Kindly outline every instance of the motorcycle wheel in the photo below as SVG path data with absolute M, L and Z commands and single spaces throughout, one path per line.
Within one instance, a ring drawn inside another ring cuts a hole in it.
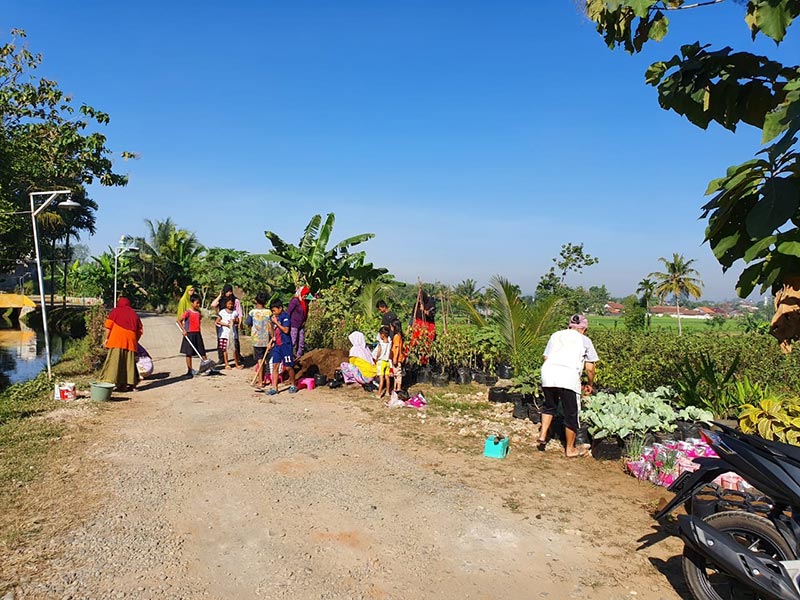
M 789 546 L 769 520 L 763 517 L 742 511 L 725 511 L 707 517 L 704 522 L 718 530 L 728 533 L 738 542 L 753 551 L 767 555 L 776 560 L 791 560 L 795 558 Z M 738 580 L 717 569 L 701 555 L 686 546 L 683 554 L 682 569 L 687 584 L 695 600 L 756 600 L 760 597 L 751 590 L 746 589 Z

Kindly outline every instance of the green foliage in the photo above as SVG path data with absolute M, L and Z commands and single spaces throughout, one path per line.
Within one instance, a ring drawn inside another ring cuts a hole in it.
M 359 283 L 343 278 L 328 288 L 319 292 L 317 299 L 311 302 L 306 327 L 306 345 L 307 349 L 320 348 L 332 348 L 346 350 L 350 348 L 348 337 L 352 331 L 360 331 L 364 333 L 368 343 L 375 341 L 375 336 L 380 325 L 380 319 L 376 316 L 367 316 L 361 313 L 357 304 Z
M 766 398 L 755 404 L 744 405 L 739 416 L 739 423 L 743 433 L 756 434 L 768 440 L 781 442 L 794 445 L 800 445 L 800 404 L 795 400 L 783 400 L 779 398 Z
M 481 366 L 485 371 L 493 372 L 498 363 L 503 359 L 503 350 L 505 343 L 498 326 L 491 323 L 486 323 L 483 327 L 473 327 L 470 343 L 476 356 L 476 366 Z
M 678 376 L 674 384 L 678 394 L 679 403 L 684 406 L 695 406 L 708 410 L 717 418 L 726 419 L 738 406 L 734 404 L 736 397 L 730 394 L 730 388 L 735 382 L 734 377 L 740 362 L 739 354 L 735 356 L 727 369 L 710 356 L 708 352 L 702 352 L 697 356 L 692 358 L 686 357 L 683 361 L 679 361 L 677 365 Z
M 559 256 L 552 259 L 554 264 L 541 278 L 537 286 L 536 295 L 538 300 L 547 295 L 554 293 L 560 288 L 564 286 L 566 277 L 569 272 L 582 273 L 583 269 L 598 263 L 599 259 L 584 252 L 583 243 L 579 244 L 566 243 L 562 245 Z
M 549 297 L 532 305 L 522 300 L 519 288 L 500 276 L 493 276 L 491 283 L 488 315 L 484 316 L 473 305 L 468 305 L 472 322 L 479 328 L 490 327 L 499 334 L 501 343 L 499 350 L 501 356 L 509 361 L 517 373 L 523 373 L 535 360 L 536 353 L 543 347 L 543 339 L 557 328 L 556 321 L 559 299 L 554 296 Z
M 677 413 L 678 420 L 693 423 L 701 423 L 710 426 L 714 416 L 712 412 L 696 406 L 687 406 L 680 409 Z
M 431 345 L 430 355 L 441 369 L 446 370 L 461 367 L 470 367 L 475 365 L 476 361 L 475 350 L 471 343 L 472 333 L 475 329 L 472 325 L 450 325 L 446 330 L 442 329 L 438 331 L 436 337 Z
M 329 249 L 328 246 L 336 216 L 329 212 L 323 224 L 321 214 L 314 215 L 307 226 L 297 246 L 286 242 L 273 232 L 265 230 L 265 235 L 273 247 L 272 252 L 265 257 L 269 260 L 275 262 L 284 268 L 295 286 L 305 283 L 314 293 L 328 288 L 343 277 L 359 283 L 372 281 L 388 273 L 386 269 L 376 268 L 370 263 L 366 263 L 366 252 L 351 252 L 351 248 L 373 238 L 375 234 L 369 233 L 356 235 L 339 242 Z
M 589 333 L 601 360 L 596 365 L 597 373 L 595 381 L 599 387 L 624 392 L 673 385 L 679 376 L 678 365 L 682 358 L 706 353 L 718 364 L 730 364 L 732 357 L 740 356 L 735 378 L 740 381 L 746 375 L 753 384 L 763 386 L 768 385 L 777 393 L 792 393 L 800 388 L 800 356 L 796 353 L 784 355 L 769 337 L 757 334 L 715 334 L 705 331 L 701 333 L 685 333 L 682 337 L 669 330 L 655 330 L 648 332 L 629 331 L 622 328 L 593 327 Z
M 629 296 L 622 301 L 624 306 L 622 318 L 626 328 L 630 330 L 635 330 L 640 331 L 645 329 L 647 323 L 646 316 L 646 310 L 640 303 L 636 296 Z
M 706 240 L 725 271 L 740 260 L 747 265 L 739 277 L 736 289 L 741 298 L 748 296 L 755 287 L 779 289 L 786 277 L 800 273 L 800 170 L 798 166 L 797 135 L 800 130 L 800 67 L 789 66 L 749 52 L 735 52 L 730 47 L 716 51 L 698 42 L 681 46 L 680 55 L 650 65 L 645 75 L 646 83 L 657 87 L 660 106 L 681 115 L 695 125 L 704 129 L 713 121 L 734 132 L 740 122 L 761 129 L 762 144 L 768 144 L 753 159 L 728 168 L 725 176 L 710 182 L 706 193 L 713 198 L 703 206 L 702 218 L 707 218 Z M 688 5 L 682 0 L 586 0 L 586 12 L 611 49 L 620 45 L 630 52 L 639 52 L 648 40 L 664 38 L 668 30 L 667 10 L 696 7 L 702 11 L 712 2 Z M 744 20 L 754 39 L 760 33 L 779 43 L 784 40 L 788 28 L 800 12 L 798 0 L 746 0 Z
M 643 437 L 646 433 L 659 431 L 670 432 L 674 430 L 677 416 L 669 400 L 672 394 L 671 388 L 662 387 L 653 392 L 633 392 L 626 394 L 612 394 L 600 392 L 590 398 L 588 405 L 582 412 L 581 417 L 588 425 L 590 434 L 595 438 L 615 437 L 626 438 L 630 436 Z
M 45 189 L 71 189 L 74 200 L 82 206 L 69 217 L 53 211 L 44 211 L 39 217 L 42 252 L 46 259 L 52 258 L 56 240 L 85 231 L 94 232 L 94 212 L 98 206 L 88 196 L 86 187 L 96 181 L 105 186 L 121 186 L 126 184 L 127 178 L 114 172 L 105 136 L 91 129 L 109 122 L 108 115 L 87 105 L 76 107 L 71 97 L 63 92 L 55 81 L 36 77 L 35 73 L 43 59 L 18 43 L 25 35 L 25 31 L 13 30 L 9 41 L 0 47 L 0 222 L 0 259 L 11 260 L 28 256 L 32 246 L 30 216 L 22 213 L 30 209 L 28 191 Z M 130 153 L 123 153 L 123 157 L 131 157 Z

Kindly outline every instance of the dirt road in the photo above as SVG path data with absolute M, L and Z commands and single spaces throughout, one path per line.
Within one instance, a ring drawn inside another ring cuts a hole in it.
M 442 432 L 412 415 L 401 428 L 376 417 L 377 399 L 364 409 L 365 393 L 323 389 L 268 397 L 249 386 L 252 372 L 231 370 L 219 375 L 187 379 L 173 320 L 167 317 L 146 317 L 144 343 L 155 359 L 156 377 L 106 410 L 93 427 L 88 457 L 94 466 L 75 496 L 101 497 L 86 520 L 48 545 L 54 554 L 44 568 L 17 581 L 9 598 L 238 598 L 476 598 L 587 598 L 601 600 L 632 598 L 678 599 L 679 595 L 652 563 L 668 559 L 679 547 L 667 546 L 661 559 L 636 550 L 636 539 L 649 533 L 649 519 L 640 506 L 651 491 L 589 490 L 579 485 L 585 474 L 602 468 L 588 462 L 521 452 L 505 461 L 493 461 L 438 444 Z M 610 486 L 635 484 L 608 468 Z M 421 432 L 416 436 L 402 435 L 412 425 Z

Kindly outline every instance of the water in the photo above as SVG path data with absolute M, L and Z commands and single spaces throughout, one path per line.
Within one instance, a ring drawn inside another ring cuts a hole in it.
M 22 323 L 13 323 L 9 320 L 0 318 L 0 391 L 11 384 L 33 379 L 40 372 L 46 368 L 45 346 L 43 333 L 29 327 Z M 58 336 L 51 336 L 51 355 L 53 363 L 57 362 L 65 348 L 65 338 Z

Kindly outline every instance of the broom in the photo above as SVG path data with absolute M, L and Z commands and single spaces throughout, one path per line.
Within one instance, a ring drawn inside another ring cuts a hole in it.
M 192 348 L 200 360 L 200 364 L 198 370 L 198 374 L 202 373 L 216 366 L 215 361 L 208 359 L 203 359 L 199 352 L 192 342 L 187 337 L 186 340 Z M 176 325 L 183 335 L 185 333 L 183 327 L 177 322 Z

